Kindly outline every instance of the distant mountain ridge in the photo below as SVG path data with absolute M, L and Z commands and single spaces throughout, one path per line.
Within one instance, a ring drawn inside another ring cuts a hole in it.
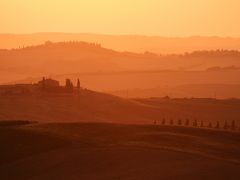
M 153 36 L 131 35 L 108 35 L 98 34 L 76 33 L 36 33 L 34 34 L 0 34 L 0 49 L 6 49 L 17 48 L 25 46 L 41 44 L 48 40 L 53 42 L 66 41 L 83 41 L 96 43 L 100 43 L 104 47 L 118 51 L 128 51 L 132 52 L 141 53 L 148 51 L 153 52 L 158 54 L 181 53 L 194 51 L 199 50 L 225 49 L 240 50 L 240 38 L 220 37 L 206 37 L 202 36 L 184 37 L 167 37 Z

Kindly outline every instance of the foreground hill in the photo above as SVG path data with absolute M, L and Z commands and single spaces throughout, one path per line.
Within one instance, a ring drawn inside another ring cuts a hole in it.
M 145 125 L 132 125 L 110 124 L 88 123 L 52 123 L 50 124 L 37 124 L 24 127 L 4 128 L 0 128 L 0 139 L 2 143 L 0 145 L 2 158 L 0 160 L 0 179 L 17 179 L 21 180 L 30 179 L 38 180 L 67 179 L 71 180 L 80 179 L 92 179 L 96 180 L 111 179 L 137 180 L 142 179 L 149 179 L 154 180 L 161 179 L 208 180 L 217 179 L 221 180 L 240 179 L 240 134 L 235 132 L 228 132 L 205 129 L 163 126 Z
M 0 101 L 0 120 L 24 120 L 44 122 L 76 122 L 80 121 L 89 122 L 103 122 L 126 123 L 132 123 L 151 124 L 155 121 L 161 122 L 164 117 L 169 122 L 172 118 L 176 123 L 180 118 L 183 122 L 188 118 L 191 124 L 196 118 L 199 122 L 203 121 L 206 127 L 210 121 L 214 125 L 219 120 L 221 127 L 226 120 L 229 124 L 234 120 L 238 125 L 240 117 L 239 111 L 240 107 L 240 100 L 234 99 L 225 100 L 207 99 L 177 99 L 161 98 L 139 99 L 127 99 L 87 90 L 83 90 L 78 94 L 38 94 L 1 96 Z

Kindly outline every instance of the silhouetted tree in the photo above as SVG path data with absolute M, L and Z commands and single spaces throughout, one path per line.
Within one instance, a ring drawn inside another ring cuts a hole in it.
M 173 125 L 174 123 L 173 119 L 170 119 L 170 125 Z
M 185 126 L 189 126 L 189 120 L 190 119 L 186 118 Z
M 208 127 L 211 128 L 212 128 L 212 123 L 210 122 Z
M 74 89 L 73 84 L 70 79 L 66 79 L 66 85 L 65 86 L 67 90 L 67 92 L 73 92 L 73 87 Z
M 227 121 L 225 119 L 224 129 L 228 129 L 229 126 L 228 125 Z
M 219 120 L 218 122 L 217 120 L 216 127 L 214 128 L 219 129 L 220 127 Z
M 71 86 L 71 80 L 70 79 L 66 79 L 65 87 L 68 88 Z
M 180 118 L 178 121 L 178 125 L 181 126 L 182 124 L 182 120 Z
M 197 127 L 198 123 L 197 125 L 197 120 L 195 119 L 193 123 L 193 126 L 196 127 Z
M 80 80 L 78 78 L 77 83 L 77 89 L 80 90 Z
M 154 125 L 158 124 L 157 123 L 156 119 L 155 121 L 154 119 Z
M 43 77 L 42 82 L 42 88 L 45 89 L 46 85 L 46 81 L 45 77 Z
M 162 125 L 165 125 L 166 123 L 166 121 L 164 117 L 162 120 Z
M 235 128 L 235 121 L 233 120 L 231 125 L 231 129 L 234 130 L 235 130 L 236 126 Z
M 204 127 L 204 123 L 202 119 L 201 121 L 201 125 L 199 126 Z

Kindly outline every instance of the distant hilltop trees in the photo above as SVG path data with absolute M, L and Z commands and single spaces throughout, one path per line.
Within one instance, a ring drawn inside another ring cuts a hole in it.
M 133 56 L 139 56 L 155 58 L 169 58 L 173 57 L 192 58 L 240 58 L 240 51 L 236 50 L 219 49 L 216 49 L 212 50 L 201 50 L 176 54 L 172 53 L 173 54 L 159 54 L 152 52 L 146 51 L 143 53 L 124 52 L 122 53 L 128 55 Z M 30 49 L 57 48 L 67 48 L 65 49 L 71 48 L 92 49 L 106 49 L 102 47 L 100 43 L 92 43 L 80 41 L 74 41 L 56 42 L 46 41 L 44 44 L 31 46 L 22 46 L 18 48 L 12 49 L 13 50 L 26 50 Z M 0 52 L 4 52 L 9 50 L 2 49 L 2 51 L 0 48 Z
M 44 45 L 41 46 L 60 46 L 58 45 L 65 46 L 63 45 L 67 46 L 65 45 L 70 46 L 83 46 L 87 47 L 91 46 L 92 47 L 96 47 L 101 48 L 101 44 L 99 43 L 91 43 L 80 41 L 71 41 L 59 42 L 55 43 L 57 42 L 46 41 Z
M 234 50 L 230 50 L 218 49 L 216 50 L 208 50 L 198 51 L 194 51 L 190 53 L 186 53 L 182 56 L 186 57 L 190 57 L 194 58 L 198 57 L 213 58 L 224 58 L 228 57 L 235 58 L 240 58 L 240 51 Z
M 99 43 L 91 43 L 80 41 L 71 41 L 61 42 L 57 42 L 45 41 L 45 43 L 40 45 L 28 46 L 22 46 L 14 50 L 22 50 L 41 48 L 39 49 L 44 48 L 53 48 L 58 47 L 71 48 L 75 47 L 76 48 L 101 48 L 101 44 Z
M 213 66 L 215 67 L 211 67 L 206 70 L 209 71 L 221 71 L 236 70 L 240 70 L 240 67 L 234 66 L 221 67 L 219 66 Z

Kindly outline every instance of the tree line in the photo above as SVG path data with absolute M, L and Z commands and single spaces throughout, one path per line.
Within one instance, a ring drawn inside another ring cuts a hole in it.
M 183 119 L 179 119 L 175 120 L 171 118 L 167 120 L 168 119 L 164 118 L 160 121 L 154 120 L 154 125 L 162 125 L 179 126 L 183 126 L 188 127 L 193 126 L 191 127 L 209 128 L 221 129 L 228 130 L 239 130 L 240 132 L 240 127 L 237 127 L 236 122 L 235 120 L 229 121 L 225 120 L 225 121 L 223 124 L 218 121 L 214 122 L 216 123 L 210 122 L 205 122 L 202 120 L 196 120 L 198 119 L 190 120 L 189 118 Z

